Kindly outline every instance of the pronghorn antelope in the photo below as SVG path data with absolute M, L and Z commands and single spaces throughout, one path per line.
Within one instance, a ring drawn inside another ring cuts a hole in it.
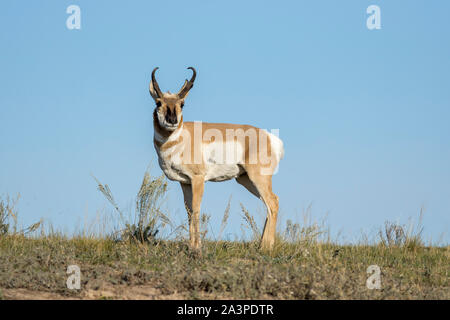
M 275 238 L 277 216 L 279 207 L 278 198 L 272 191 L 272 176 L 284 153 L 282 141 L 276 136 L 264 130 L 248 125 L 244 125 L 217 123 L 184 122 L 182 113 L 185 100 L 194 83 L 196 76 L 196 69 L 189 67 L 193 73 L 190 81 L 186 80 L 180 91 L 176 94 L 161 91 L 155 77 L 156 67 L 152 72 L 149 90 L 156 104 L 153 115 L 154 129 L 154 145 L 158 155 L 159 165 L 169 180 L 179 181 L 183 192 L 185 204 L 189 219 L 190 246 L 196 250 L 200 249 L 200 238 L 199 225 L 200 207 L 206 181 L 222 181 L 234 179 L 254 195 L 263 201 L 267 209 L 267 216 L 261 240 L 261 249 L 272 249 Z

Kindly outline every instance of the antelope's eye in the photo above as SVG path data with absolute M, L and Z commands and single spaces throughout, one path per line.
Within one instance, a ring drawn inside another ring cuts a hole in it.
M 161 102 L 159 101 L 157 101 L 156 104 L 157 107 L 160 107 L 161 106 Z
M 184 107 L 184 103 L 181 103 L 180 107 L 183 108 Z

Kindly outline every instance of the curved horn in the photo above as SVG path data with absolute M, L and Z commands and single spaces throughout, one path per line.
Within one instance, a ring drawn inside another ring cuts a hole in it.
M 153 69 L 152 74 L 152 82 L 151 84 L 156 92 L 159 98 L 161 98 L 163 95 L 156 80 L 155 75 L 156 70 L 160 69 L 157 67 Z M 151 89 L 150 90 L 151 92 Z
M 186 80 L 182 88 L 178 94 L 178 95 L 180 98 L 184 98 L 192 87 L 196 78 L 196 71 L 193 67 L 189 67 L 186 69 L 189 69 L 193 71 L 193 74 L 190 80 Z
M 193 71 L 193 74 L 189 82 L 191 82 L 193 84 L 196 78 L 196 72 L 195 68 L 191 67 L 186 68 L 189 69 Z

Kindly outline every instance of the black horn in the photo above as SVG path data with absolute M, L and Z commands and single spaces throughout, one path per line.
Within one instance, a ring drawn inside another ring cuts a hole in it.
M 157 67 L 153 69 L 152 74 L 152 83 L 153 87 L 157 94 L 160 99 L 163 95 L 156 80 L 155 75 L 156 70 L 160 69 Z
M 189 81 L 186 79 L 184 84 L 178 95 L 180 98 L 184 98 L 192 87 L 196 78 L 196 71 L 193 67 L 189 67 L 186 69 L 189 69 L 193 71 L 193 74 L 190 80 Z

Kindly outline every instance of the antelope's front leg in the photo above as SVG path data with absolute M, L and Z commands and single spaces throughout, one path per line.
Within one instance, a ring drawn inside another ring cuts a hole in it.
M 191 185 L 181 184 L 183 191 L 185 202 L 186 208 L 188 213 L 189 221 L 190 244 L 192 249 L 199 250 L 200 248 L 200 232 L 199 228 L 200 220 L 200 210 L 202 198 L 204 190 L 204 176 L 194 176 L 191 180 Z
M 192 214 L 190 226 L 190 235 L 192 249 L 193 248 L 197 250 L 200 249 L 200 232 L 199 228 L 200 220 L 200 211 L 202 198 L 204 190 L 204 176 L 194 176 L 191 181 L 192 189 Z

